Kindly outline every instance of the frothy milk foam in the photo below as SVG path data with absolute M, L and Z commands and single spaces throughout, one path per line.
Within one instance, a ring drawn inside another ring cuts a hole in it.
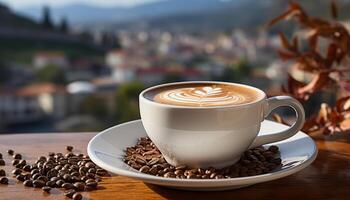
M 237 85 L 224 84 L 216 83 L 183 83 L 185 84 L 180 84 L 161 87 L 148 91 L 145 95 L 146 98 L 155 102 L 171 105 L 185 106 L 204 107 L 218 106 L 235 105 L 239 105 L 248 103 L 256 101 L 259 97 L 259 93 L 252 89 L 245 87 Z

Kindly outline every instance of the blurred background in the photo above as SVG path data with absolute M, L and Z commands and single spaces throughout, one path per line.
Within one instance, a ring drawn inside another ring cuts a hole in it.
M 73 131 L 98 131 L 119 123 L 139 118 L 138 107 L 138 93 L 146 87 L 167 82 L 195 80 L 215 80 L 244 83 L 263 89 L 270 95 L 280 95 L 281 86 L 286 80 L 289 63 L 282 62 L 278 57 L 275 50 L 281 46 L 277 34 L 279 30 L 292 33 L 295 27 L 289 24 L 281 24 L 272 28 L 265 27 L 269 20 L 278 15 L 287 7 L 287 1 L 283 0 L 106 0 L 0 0 L 0 133 L 50 132 Z M 316 5 L 313 1 L 299 1 L 311 15 L 328 18 L 329 0 L 319 0 Z M 350 1 L 338 1 L 343 24 L 350 24 L 349 17 Z M 297 80 L 307 79 L 304 74 L 297 71 L 290 71 Z M 331 99 L 328 95 L 322 95 L 323 99 Z

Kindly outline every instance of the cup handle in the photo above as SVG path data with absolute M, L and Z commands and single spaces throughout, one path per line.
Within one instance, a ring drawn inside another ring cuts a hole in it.
M 253 148 L 264 144 L 271 143 L 279 141 L 284 140 L 295 135 L 302 127 L 304 123 L 305 119 L 305 115 L 303 107 L 300 102 L 293 98 L 288 96 L 275 96 L 277 97 L 272 97 L 266 100 L 267 107 L 266 108 L 266 112 L 264 108 L 264 117 L 267 117 L 271 112 L 273 110 L 278 107 L 287 106 L 293 108 L 296 114 L 297 119 L 295 123 L 288 129 L 280 132 L 266 135 L 257 136 L 257 137 L 249 148 Z

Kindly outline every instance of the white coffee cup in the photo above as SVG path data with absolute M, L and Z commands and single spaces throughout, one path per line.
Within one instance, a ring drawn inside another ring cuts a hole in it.
M 293 136 L 300 130 L 305 120 L 305 116 L 303 107 L 298 101 L 291 97 L 287 96 L 279 96 L 267 98 L 265 93 L 261 90 L 250 86 L 240 84 L 209 81 L 196 81 L 194 82 L 180 82 L 160 85 L 149 88 L 140 93 L 139 97 L 140 111 L 142 122 L 147 134 L 161 152 L 168 163 L 174 166 L 185 165 L 192 167 L 197 167 L 206 168 L 210 166 L 220 168 L 233 164 L 238 161 L 241 155 L 246 150 L 258 146 L 283 140 Z M 181 106 L 158 103 L 145 97 L 145 93 L 158 88 L 173 85 L 186 83 L 199 83 L 230 84 L 248 88 L 254 90 L 258 95 L 258 100 L 242 105 L 235 105 L 208 107 L 201 107 Z M 280 132 L 267 135 L 258 136 L 261 124 L 270 112 L 276 108 L 283 106 L 292 107 L 296 113 L 297 118 L 295 123 L 288 129 Z

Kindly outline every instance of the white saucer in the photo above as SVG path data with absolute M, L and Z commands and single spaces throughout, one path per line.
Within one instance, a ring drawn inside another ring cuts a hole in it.
M 101 132 L 97 135 L 89 142 L 87 150 L 90 157 L 97 165 L 113 173 L 141 180 L 148 183 L 175 188 L 189 190 L 199 190 L 206 191 L 235 189 L 255 184 L 278 179 L 295 173 L 310 165 L 315 159 L 317 155 L 317 148 L 313 140 L 303 132 L 299 132 L 291 138 L 274 144 L 280 148 L 283 167 L 275 172 L 261 175 L 238 178 L 222 179 L 180 179 L 159 177 L 138 172 L 123 162 L 124 150 L 128 147 L 135 145 L 139 137 L 147 135 L 142 125 L 141 120 L 138 120 L 118 125 Z M 276 132 L 287 128 L 287 126 L 271 121 L 265 120 L 262 124 L 261 130 L 259 134 L 267 134 Z

